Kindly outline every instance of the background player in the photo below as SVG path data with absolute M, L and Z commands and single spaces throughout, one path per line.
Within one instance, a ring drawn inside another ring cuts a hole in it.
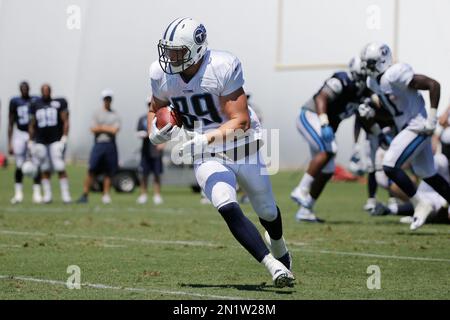
M 324 222 L 316 217 L 313 211 L 314 204 L 333 175 L 335 168 L 334 160 L 337 150 L 335 139 L 335 134 L 341 121 L 353 115 L 357 109 L 365 88 L 364 78 L 361 72 L 359 57 L 354 57 L 349 64 L 349 71 L 336 72 L 328 79 L 317 93 L 302 106 L 297 122 L 297 128 L 309 145 L 312 159 L 298 186 L 292 192 L 290 197 L 301 206 L 296 215 L 297 221 Z
M 38 98 L 29 95 L 29 84 L 24 81 L 19 84 L 21 96 L 13 97 L 10 101 L 9 110 L 8 133 L 8 151 L 10 155 L 14 155 L 16 164 L 15 177 L 15 192 L 14 196 L 11 200 L 12 205 L 23 201 L 23 176 L 22 167 L 28 155 L 27 144 L 29 139 L 28 128 L 30 117 L 30 110 L 31 104 Z M 42 199 L 40 183 L 40 175 L 38 174 L 34 177 L 33 192 L 33 197 L 32 199 L 34 203 L 41 203 Z
M 42 96 L 31 105 L 31 117 L 29 127 L 29 133 L 30 137 L 29 146 L 32 154 L 38 159 L 40 168 L 42 172 L 43 199 L 44 203 L 52 203 L 52 191 L 50 181 L 52 171 L 56 171 L 59 178 L 62 202 L 66 203 L 70 203 L 71 199 L 67 174 L 65 168 L 64 154 L 66 147 L 69 128 L 69 115 L 67 101 L 63 98 L 52 98 L 50 85 L 44 84 L 41 88 Z
M 432 205 L 418 194 L 416 186 L 402 169 L 403 164 L 411 162 L 413 171 L 440 194 L 446 201 L 450 203 L 450 185 L 442 176 L 438 174 L 434 165 L 431 141 L 431 137 L 436 127 L 436 113 L 440 97 L 440 83 L 424 75 L 415 74 L 410 65 L 403 63 L 392 64 L 392 54 L 390 49 L 386 44 L 370 43 L 364 47 L 361 53 L 364 68 L 369 76 L 367 80 L 368 87 L 380 97 L 382 104 L 392 115 L 399 132 L 393 140 L 384 157 L 383 168 L 386 175 L 402 189 L 411 200 L 415 208 L 414 221 L 410 226 L 411 230 L 415 230 L 425 223 L 427 216 L 432 210 Z M 429 91 L 430 97 L 430 109 L 427 115 L 424 100 L 419 90 Z
M 178 129 L 169 123 L 161 130 L 157 128 L 154 114 L 158 109 L 172 104 L 183 116 L 183 125 L 191 139 L 178 150 L 185 155 L 188 150 L 193 149 L 194 165 L 196 178 L 204 193 L 223 217 L 233 235 L 238 241 L 254 258 L 268 269 L 276 287 L 293 286 L 295 278 L 291 272 L 291 259 L 282 235 L 282 226 L 281 215 L 273 197 L 270 181 L 265 172 L 265 166 L 260 158 L 259 151 L 261 144 L 258 135 L 260 131 L 260 123 L 252 109 L 248 107 L 246 95 L 243 89 L 244 80 L 240 61 L 230 53 L 207 49 L 206 30 L 203 25 L 190 18 L 180 18 L 175 20 L 167 27 L 159 44 L 159 61 L 153 63 L 150 72 L 153 97 L 148 119 L 151 143 L 158 144 L 168 141 Z M 246 190 L 252 205 L 267 233 L 272 255 L 253 223 L 244 215 L 236 198 L 236 182 Z M 203 126 L 195 127 L 200 121 Z M 215 151 L 207 153 L 205 149 Z

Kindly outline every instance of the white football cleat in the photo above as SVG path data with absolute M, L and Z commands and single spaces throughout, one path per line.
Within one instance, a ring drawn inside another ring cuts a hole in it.
M 295 283 L 295 278 L 291 271 L 286 268 L 282 263 L 277 260 L 277 261 L 279 265 L 277 269 L 274 272 L 272 276 L 273 284 L 274 282 L 275 287 L 279 288 L 288 287 L 293 287 Z
M 414 222 L 414 220 L 413 216 L 405 216 L 401 218 L 400 218 L 399 222 L 402 223 L 406 224 L 410 224 Z
M 369 212 L 372 211 L 376 208 L 377 202 L 375 198 L 368 198 L 366 203 L 363 207 L 363 211 L 364 210 Z
M 70 204 L 72 201 L 71 197 L 69 193 L 62 193 L 61 197 L 64 204 Z
M 428 216 L 432 211 L 433 209 L 432 205 L 430 203 L 423 201 L 419 201 L 416 207 L 414 212 L 413 221 L 410 226 L 410 230 L 414 231 L 421 227 L 425 223 Z
M 19 192 L 20 193 L 16 193 L 13 198 L 12 198 L 10 202 L 12 203 L 10 204 L 18 204 L 23 202 L 23 197 L 24 199 L 23 193 Z
M 300 207 L 295 216 L 296 221 L 299 222 L 311 222 L 322 223 L 325 221 L 322 219 L 318 218 L 312 210 L 304 207 Z
M 32 202 L 35 204 L 41 204 L 43 201 L 42 195 L 40 193 L 34 192 L 32 198 Z
M 161 195 L 157 194 L 153 196 L 153 203 L 156 205 L 161 205 L 163 203 L 163 199 L 162 199 Z
M 313 203 L 311 195 L 309 193 L 297 186 L 291 193 L 290 196 L 292 200 L 293 200 L 303 207 L 310 209 L 312 209 Z
M 102 197 L 102 203 L 105 204 L 111 204 L 112 202 L 112 200 L 109 194 L 104 194 Z
M 136 201 L 138 205 L 139 204 L 146 204 L 148 200 L 148 198 L 147 194 L 141 194 Z

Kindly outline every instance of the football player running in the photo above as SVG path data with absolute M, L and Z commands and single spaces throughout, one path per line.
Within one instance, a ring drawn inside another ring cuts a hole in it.
M 30 155 L 27 152 L 27 143 L 29 139 L 28 128 L 30 116 L 30 110 L 31 104 L 38 98 L 29 95 L 29 84 L 26 82 L 21 82 L 19 87 L 20 87 L 21 96 L 14 97 L 10 100 L 9 109 L 8 136 L 8 151 L 10 155 L 14 155 L 16 164 L 15 177 L 15 192 L 14 196 L 11 200 L 12 205 L 23 202 L 23 174 L 22 167 Z M 33 195 L 32 199 L 33 203 L 41 203 L 42 199 L 39 173 L 34 176 Z
M 185 156 L 191 150 L 196 178 L 206 196 L 222 216 L 236 240 L 259 262 L 267 268 L 276 287 L 293 286 L 295 279 L 291 271 L 291 258 L 282 235 L 282 221 L 280 213 L 273 196 L 269 177 L 264 173 L 266 169 L 261 159 L 259 151 L 260 141 L 258 135 L 261 129 L 259 121 L 253 110 L 248 107 L 246 95 L 243 89 L 244 80 L 240 60 L 228 52 L 207 49 L 206 28 L 200 23 L 189 17 L 176 19 L 168 25 L 158 45 L 159 59 L 151 65 L 150 72 L 152 91 L 152 101 L 148 117 L 150 140 L 154 145 L 167 142 L 179 132 L 179 128 L 169 123 L 161 130 L 156 127 L 155 112 L 160 108 L 171 105 L 182 115 L 185 132 L 190 139 L 177 149 Z M 245 216 L 236 199 L 236 183 L 245 189 L 262 225 L 266 230 L 267 247 L 254 224 Z M 198 127 L 200 121 L 202 126 Z
M 313 208 L 317 200 L 328 182 L 333 175 L 335 168 L 334 160 L 337 150 L 335 139 L 335 134 L 341 121 L 353 115 L 358 107 L 365 89 L 364 77 L 361 70 L 359 57 L 354 57 L 349 64 L 349 71 L 343 71 L 335 73 L 328 79 L 317 93 L 301 107 L 297 122 L 297 128 L 309 145 L 312 158 L 299 184 L 291 193 L 291 198 L 300 205 L 296 217 L 297 221 L 324 222 L 315 216 Z
M 411 163 L 413 171 L 442 196 L 446 201 L 450 203 L 450 185 L 437 171 L 433 161 L 433 155 L 431 141 L 431 137 L 436 127 L 437 118 L 436 114 L 440 96 L 440 83 L 424 75 L 416 74 L 410 65 L 403 63 L 393 64 L 391 50 L 386 44 L 370 43 L 363 48 L 361 55 L 363 66 L 369 76 L 367 80 L 367 86 L 380 97 L 382 104 L 393 116 L 398 133 L 392 142 L 384 157 L 383 164 L 383 169 L 386 174 L 409 198 L 415 209 L 414 214 L 414 220 L 410 226 L 410 230 L 415 230 L 424 224 L 432 209 L 432 204 L 417 193 L 417 188 L 401 167 L 406 163 Z M 429 91 L 430 97 L 430 109 L 427 114 L 424 100 L 419 90 Z
M 62 201 L 69 204 L 71 201 L 67 174 L 65 168 L 64 156 L 66 147 L 69 128 L 69 115 L 67 101 L 63 98 L 51 98 L 51 88 L 48 84 L 44 84 L 41 88 L 42 97 L 37 100 L 32 104 L 31 111 L 31 117 L 29 127 L 29 131 L 30 139 L 28 144 L 31 152 L 38 160 L 42 175 L 43 199 L 44 203 L 52 203 L 52 193 L 50 181 L 52 171 L 58 172 Z

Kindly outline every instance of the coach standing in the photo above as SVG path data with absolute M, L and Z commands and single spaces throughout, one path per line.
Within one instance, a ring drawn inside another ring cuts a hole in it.
M 120 119 L 116 112 L 111 108 L 113 97 L 113 92 L 109 89 L 102 90 L 103 107 L 95 113 L 92 124 L 91 131 L 94 135 L 95 141 L 93 148 L 90 155 L 88 174 L 85 180 L 83 190 L 82 196 L 78 199 L 78 203 L 88 203 L 88 194 L 95 175 L 104 173 L 102 203 L 107 204 L 111 203 L 110 191 L 111 187 L 111 180 L 118 167 L 118 153 L 115 139 L 116 135 L 120 129 Z

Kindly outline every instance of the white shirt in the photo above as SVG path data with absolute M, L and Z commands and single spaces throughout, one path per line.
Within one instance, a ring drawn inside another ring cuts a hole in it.
M 368 87 L 377 94 L 378 94 L 384 107 L 388 109 L 393 116 L 397 129 L 401 130 L 410 123 L 411 120 L 415 118 L 425 118 L 427 117 L 424 100 L 420 92 L 409 87 L 409 85 L 414 76 L 414 71 L 410 65 L 403 63 L 397 63 L 387 69 L 378 82 L 373 78 L 369 77 L 367 83 Z
M 237 57 L 225 51 L 209 50 L 205 54 L 203 60 L 202 65 L 192 79 L 187 83 L 181 78 L 180 74 L 165 74 L 156 60 L 151 66 L 150 71 L 151 84 L 153 95 L 160 100 L 170 102 L 173 107 L 182 114 L 185 129 L 194 130 L 202 134 L 208 130 L 218 128 L 220 125 L 229 120 L 222 111 L 219 97 L 228 95 L 236 91 L 244 85 L 244 79 L 241 64 Z M 253 110 L 249 106 L 249 114 L 251 122 L 250 126 L 251 130 L 247 133 L 247 138 L 242 137 L 235 143 L 229 143 L 225 146 L 221 144 L 210 145 L 215 151 L 219 151 L 241 145 L 258 139 L 260 135 L 261 126 L 258 118 Z

